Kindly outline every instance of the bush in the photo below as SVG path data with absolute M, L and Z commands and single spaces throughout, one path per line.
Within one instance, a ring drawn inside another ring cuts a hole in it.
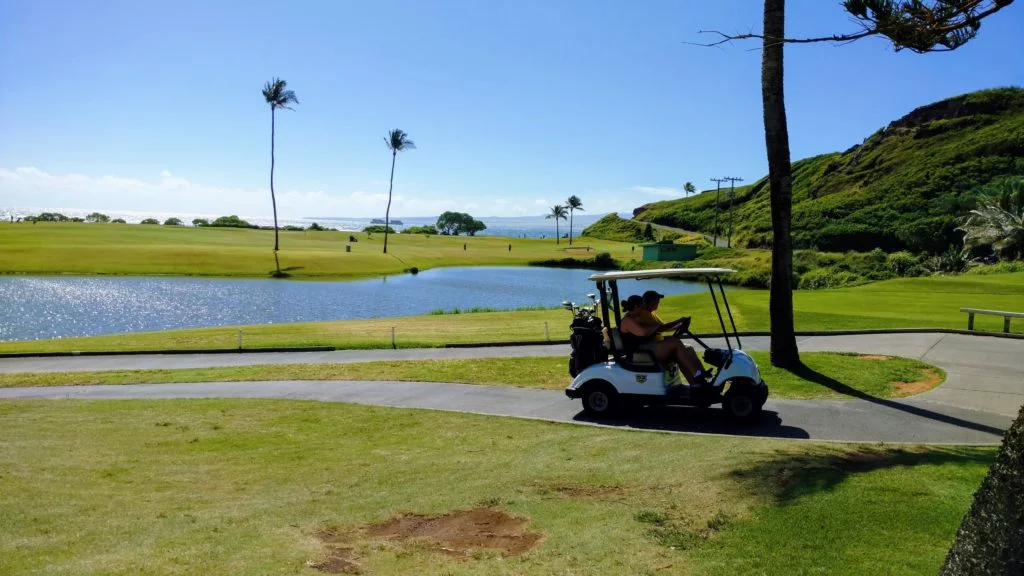
M 921 274 L 920 259 L 915 255 L 907 251 L 900 251 L 889 254 L 885 259 L 886 268 L 896 276 L 918 276 Z
M 44 212 L 36 216 L 25 217 L 25 221 L 29 221 L 46 222 L 64 222 L 69 221 L 69 218 L 63 214 L 57 213 Z
M 426 225 L 422 226 L 415 226 L 406 228 L 401 231 L 402 234 L 413 234 L 436 235 L 439 233 L 437 228 L 433 225 Z
M 810 271 L 801 277 L 799 283 L 799 288 L 807 290 L 838 288 L 863 284 L 867 281 L 861 276 L 848 271 L 819 268 Z
M 116 218 L 112 220 L 111 219 L 111 223 L 118 224 L 126 224 L 126 222 L 124 219 L 120 218 Z
M 222 227 L 245 228 L 253 228 L 253 225 L 246 221 L 241 219 L 236 215 L 229 216 L 223 216 L 216 219 L 208 225 L 211 227 Z
M 375 233 L 385 233 L 385 231 L 389 234 L 394 234 L 395 230 L 389 226 L 385 227 L 384 225 L 371 225 L 364 228 L 363 231 L 370 234 Z
M 935 274 L 949 273 L 954 274 L 963 272 L 967 270 L 970 264 L 969 259 L 965 251 L 959 249 L 951 245 L 945 253 L 931 257 L 924 264 L 925 269 Z
M 87 222 L 106 223 L 110 221 L 110 217 L 104 213 L 95 212 L 88 215 L 85 219 Z
M 313 222 L 307 229 L 307 230 L 312 231 L 324 231 L 328 229 L 324 227 L 315 222 Z
M 145 225 L 158 225 L 160 224 L 158 220 L 154 218 L 146 218 L 140 222 L 140 224 Z
M 302 227 L 294 225 L 287 225 L 282 228 L 282 229 L 286 231 L 305 231 Z
M 205 227 L 210 225 L 209 220 L 201 218 L 197 218 L 192 220 L 192 225 L 195 227 Z
M 163 224 L 165 226 L 180 226 L 184 224 L 179 218 L 173 217 L 165 220 Z
M 983 264 L 973 266 L 965 273 L 975 275 L 983 275 L 1005 273 L 1024 272 L 1024 261 L 1012 261 L 1010 262 L 1001 262 L 994 264 Z

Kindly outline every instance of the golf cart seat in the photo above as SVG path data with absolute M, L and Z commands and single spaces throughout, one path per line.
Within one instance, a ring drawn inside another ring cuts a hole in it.
M 644 350 L 630 349 L 625 345 L 619 328 L 615 327 L 611 327 L 608 331 L 614 353 L 615 359 L 626 368 L 634 371 L 651 372 L 661 371 L 662 368 L 653 354 L 650 350 Z

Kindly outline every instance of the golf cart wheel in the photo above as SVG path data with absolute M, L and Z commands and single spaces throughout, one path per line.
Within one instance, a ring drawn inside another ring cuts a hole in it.
M 763 404 L 757 392 L 749 386 L 733 384 L 730 389 L 723 397 L 723 408 L 732 420 L 743 422 L 752 422 L 757 420 L 760 416 Z
M 605 418 L 613 416 L 620 410 L 620 402 L 619 395 L 611 385 L 603 382 L 588 385 L 585 392 L 582 397 L 583 408 L 586 414 L 592 417 L 600 417 Z

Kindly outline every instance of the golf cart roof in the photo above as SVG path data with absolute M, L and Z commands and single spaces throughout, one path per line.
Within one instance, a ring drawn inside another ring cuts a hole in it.
M 703 276 L 716 276 L 734 273 L 736 270 L 720 268 L 680 268 L 678 269 L 660 269 L 629 271 L 619 271 L 600 273 L 592 275 L 587 280 L 594 281 L 603 281 L 633 279 L 639 280 L 643 279 L 666 278 L 693 278 Z

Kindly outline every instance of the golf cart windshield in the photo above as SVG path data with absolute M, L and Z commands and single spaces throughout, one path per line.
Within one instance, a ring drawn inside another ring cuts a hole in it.
M 729 306 L 721 280 L 721 276 L 735 273 L 735 270 L 722 268 L 685 268 L 683 269 L 664 269 L 604 272 L 591 275 L 588 280 L 595 281 L 598 289 L 600 306 L 605 326 L 612 327 L 611 319 L 614 318 L 614 327 L 619 327 L 622 320 L 618 287 L 618 280 L 672 279 L 704 279 L 709 289 L 727 346 L 731 350 L 732 346 L 715 290 L 715 284 L 717 284 L 726 313 L 729 319 L 738 349 L 742 347 L 736 326 Z M 708 346 L 695 335 L 687 331 L 692 338 L 707 350 Z

